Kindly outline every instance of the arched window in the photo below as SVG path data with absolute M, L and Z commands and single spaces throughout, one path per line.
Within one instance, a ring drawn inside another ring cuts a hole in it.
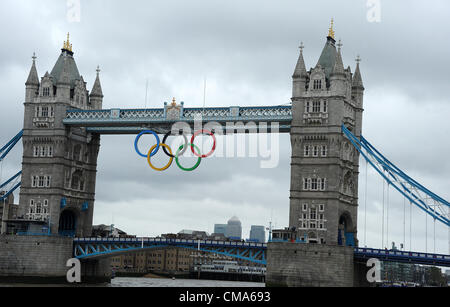
M 74 148 L 73 155 L 73 159 L 77 161 L 82 161 L 82 157 L 81 152 L 82 150 L 81 145 L 75 145 Z
M 75 190 L 84 190 L 84 180 L 83 175 L 81 171 L 75 171 L 72 176 L 71 184 L 71 188 Z

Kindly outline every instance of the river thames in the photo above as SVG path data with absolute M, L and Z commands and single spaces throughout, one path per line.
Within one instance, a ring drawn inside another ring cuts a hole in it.
M 91 285 L 80 285 L 82 286 L 107 287 L 176 287 L 199 288 L 203 287 L 234 288 L 258 288 L 265 287 L 265 283 L 245 282 L 226 281 L 206 280 L 184 279 L 174 279 L 176 280 L 159 278 L 116 278 L 112 280 L 111 284 Z M 72 286 L 67 284 L 54 285 L 50 284 L 46 285 L 42 284 L 0 284 L 0 287 L 59 287 Z M 75 286 L 80 286 L 78 285 L 72 285 Z

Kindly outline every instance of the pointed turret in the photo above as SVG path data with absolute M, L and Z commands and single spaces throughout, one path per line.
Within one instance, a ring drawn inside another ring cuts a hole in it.
M 303 55 L 303 52 L 304 46 L 302 41 L 300 48 L 300 54 L 298 60 L 293 76 L 293 78 L 299 78 L 306 77 L 307 75 L 307 73 Z
M 38 93 L 40 84 L 38 75 L 36 67 L 36 57 L 34 53 L 33 54 L 33 58 L 32 56 L 33 61 L 31 69 L 29 75 L 25 84 L 26 86 L 26 94 L 25 101 L 28 102 L 32 102 L 33 99 L 38 96 Z
M 90 94 L 90 101 L 92 106 L 97 109 L 102 109 L 103 95 L 99 74 L 100 72 L 100 67 L 97 67 L 97 74 L 95 82 L 93 86 L 93 88 Z
M 353 78 L 352 87 L 355 89 L 360 89 L 364 90 L 364 87 L 360 70 L 360 65 L 361 59 L 359 55 L 358 56 L 356 60 L 357 64 L 357 65 Z
M 306 89 L 306 83 L 308 74 L 307 73 L 303 55 L 303 52 L 304 46 L 302 41 L 300 48 L 300 53 L 296 67 L 293 76 L 293 97 L 299 97 Z
M 332 75 L 340 74 L 345 75 L 345 72 L 342 58 L 341 51 L 342 44 L 341 41 L 339 41 L 338 46 L 338 51 L 336 55 L 336 58 L 334 67 L 332 73 Z
M 37 57 L 36 58 L 35 53 L 33 53 L 33 58 L 32 56 L 33 61 L 32 65 L 28 78 L 26 82 L 26 86 L 31 85 L 39 86 L 39 84 L 40 84 L 35 61 Z
M 97 66 L 97 74 L 95 82 L 93 86 L 93 88 L 90 95 L 92 97 L 94 96 L 103 98 L 102 88 L 101 85 L 99 76 L 100 70 L 99 66 L 98 68 Z

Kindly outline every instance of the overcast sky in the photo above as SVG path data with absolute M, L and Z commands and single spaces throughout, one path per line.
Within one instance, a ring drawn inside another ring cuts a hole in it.
M 331 17 L 335 20 L 336 39 L 342 39 L 344 65 L 355 69 L 355 59 L 358 54 L 362 56 L 361 70 L 366 89 L 363 134 L 382 152 L 410 175 L 444 198 L 450 199 L 449 122 L 450 102 L 448 97 L 450 38 L 450 3 L 446 1 L 381 0 L 380 22 L 368 22 L 366 0 L 333 1 L 267 0 L 222 1 L 214 0 L 115 1 L 81 0 L 80 22 L 70 22 L 67 17 L 67 2 L 59 0 L 1 0 L 0 5 L 0 132 L 0 144 L 4 144 L 22 128 L 25 82 L 29 72 L 33 51 L 38 55 L 37 67 L 40 78 L 55 65 L 67 32 L 71 32 L 71 40 L 79 70 L 91 89 L 95 79 L 96 67 L 100 65 L 105 108 L 143 108 L 145 104 L 146 79 L 149 83 L 148 107 L 161 107 L 174 96 L 188 107 L 203 106 L 203 82 L 207 79 L 206 106 L 227 106 L 282 105 L 290 102 L 292 82 L 291 78 L 298 56 L 300 41 L 305 43 L 305 61 L 308 68 L 315 66 L 325 42 Z M 290 162 L 291 149 L 288 135 L 280 135 L 281 161 L 276 169 L 260 169 L 260 159 L 224 158 L 207 158 L 195 173 L 182 173 L 174 166 L 166 173 L 154 173 L 133 151 L 134 136 L 103 136 L 98 164 L 97 190 L 94 222 L 114 225 L 132 234 L 150 236 L 187 229 L 213 231 L 214 223 L 226 223 L 234 214 L 241 219 L 245 238 L 249 235 L 250 225 L 267 225 L 272 218 L 277 228 L 288 226 Z M 371 171 L 368 176 L 367 227 L 364 223 L 364 206 L 365 164 L 361 164 L 360 191 L 359 238 L 361 243 L 374 247 L 381 247 L 382 180 Z M 389 223 L 389 242 L 403 243 L 403 199 L 391 191 Z M 413 208 L 413 250 L 425 249 L 425 216 Z M 17 148 L 3 164 L 2 180 L 21 167 L 21 148 Z M 445 227 L 436 224 L 437 252 L 448 252 L 448 233 Z M 428 251 L 433 251 L 433 221 L 428 219 Z M 407 206 L 406 246 L 409 250 L 409 205 Z M 365 229 L 368 237 L 364 243 Z

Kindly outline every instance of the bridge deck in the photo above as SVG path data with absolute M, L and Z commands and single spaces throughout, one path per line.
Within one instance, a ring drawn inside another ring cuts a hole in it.
M 162 109 L 121 109 L 99 110 L 68 110 L 63 123 L 68 126 L 85 127 L 89 132 L 101 134 L 136 134 L 146 129 L 151 129 L 157 132 L 162 133 L 169 131 L 174 123 L 185 123 L 192 127 L 194 123 L 201 116 L 203 123 L 214 122 L 220 124 L 224 129 L 227 133 L 226 126 L 227 123 L 241 123 L 245 124 L 252 123 L 267 123 L 270 129 L 271 123 L 279 123 L 279 132 L 285 133 L 289 132 L 292 119 L 292 110 L 291 106 L 258 107 L 234 107 L 212 108 L 185 108 L 180 105 L 175 114 L 171 114 L 170 107 L 166 106 Z M 234 130 L 237 128 L 229 125 L 228 130 Z

